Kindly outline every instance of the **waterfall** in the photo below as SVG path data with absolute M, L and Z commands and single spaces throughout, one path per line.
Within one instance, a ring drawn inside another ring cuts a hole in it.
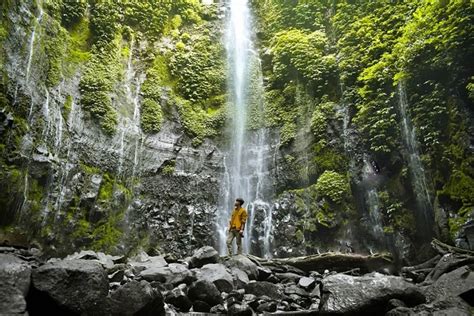
M 143 74 L 137 74 L 133 64 L 133 59 L 135 40 L 133 36 L 130 42 L 130 46 L 125 75 L 124 87 L 127 112 L 131 104 L 133 107 L 133 111 L 129 117 L 124 117 L 120 123 L 118 129 L 120 133 L 118 154 L 119 156 L 118 169 L 117 174 L 120 176 L 123 171 L 123 166 L 125 155 L 125 143 L 134 143 L 133 148 L 132 171 L 131 173 L 133 181 L 140 158 L 140 153 L 143 142 L 143 139 L 140 126 L 140 94 L 141 86 L 145 78 Z
M 408 165 L 411 177 L 412 184 L 419 212 L 418 217 L 418 222 L 419 224 L 423 223 L 425 229 L 424 233 L 431 232 L 430 234 L 424 235 L 428 238 L 431 238 L 433 218 L 433 207 L 431 199 L 430 191 L 422 161 L 419 152 L 415 129 L 408 114 L 408 101 L 404 82 L 400 81 L 398 85 L 398 102 L 401 119 L 401 129 L 403 141 L 406 148 Z
M 380 211 L 380 201 L 376 185 L 377 179 L 377 174 L 372 165 L 369 158 L 365 156 L 363 159 L 364 165 L 362 171 L 362 180 L 364 184 L 365 190 L 366 199 L 365 199 L 368 212 L 368 223 L 370 227 L 370 232 L 374 239 L 381 242 L 384 238 L 382 218 Z
M 229 218 L 233 207 L 235 198 L 242 197 L 246 202 L 245 206 L 249 214 L 243 242 L 243 249 L 245 253 L 252 252 L 253 247 L 266 256 L 270 256 L 271 248 L 272 207 L 268 202 L 268 167 L 265 161 L 271 148 L 268 144 L 268 131 L 261 127 L 257 130 L 247 131 L 247 120 L 251 101 L 262 114 L 263 100 L 263 82 L 258 55 L 255 51 L 252 41 L 251 24 L 251 14 L 246 0 L 230 0 L 228 4 L 229 10 L 227 17 L 225 40 L 227 54 L 228 74 L 228 92 L 232 118 L 232 123 L 230 127 L 230 148 L 224 158 L 224 171 L 221 199 L 218 207 L 217 230 L 219 254 L 226 254 L 226 238 Z M 252 85 L 252 74 L 254 81 Z M 257 222 L 257 218 L 262 219 Z
M 43 11 L 40 5 L 39 8 L 39 13 L 34 24 L 32 31 L 30 36 L 28 53 L 27 58 L 27 63 L 25 73 L 25 83 L 27 84 L 29 80 L 31 66 L 33 54 L 34 54 L 34 45 L 36 34 L 37 27 L 39 26 L 43 16 Z

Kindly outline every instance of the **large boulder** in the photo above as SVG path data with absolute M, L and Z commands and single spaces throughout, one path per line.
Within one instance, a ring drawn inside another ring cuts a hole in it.
M 91 260 L 101 263 L 104 268 L 109 269 L 113 269 L 114 265 L 123 261 L 125 257 L 121 256 L 113 256 L 105 254 L 102 252 L 95 252 L 91 250 L 83 250 L 67 256 L 64 260 L 74 260 L 78 259 Z
M 258 297 L 263 296 L 267 296 L 275 300 L 281 300 L 283 297 L 282 291 L 280 287 L 278 285 L 265 281 L 257 282 L 253 281 L 246 284 L 244 288 L 246 293 L 248 294 L 252 294 Z
M 30 285 L 31 267 L 26 261 L 22 260 L 15 256 L 10 254 L 0 254 L 0 280 L 3 285 L 9 284 L 16 288 L 25 296 L 27 295 Z
M 207 280 L 215 284 L 217 288 L 220 292 L 225 292 L 230 293 L 233 289 L 233 279 L 231 274 L 227 270 L 225 266 L 221 264 L 205 264 L 201 269 L 197 271 L 196 275 L 197 279 Z
M 216 286 L 212 282 L 205 280 L 198 280 L 193 283 L 190 287 L 188 291 L 188 297 L 193 301 L 201 301 L 205 302 L 211 306 L 211 307 L 222 303 L 222 298 L 219 291 Z
M 187 289 L 185 284 L 180 285 L 169 292 L 168 293 L 165 299 L 167 303 L 171 304 L 181 312 L 188 312 L 190 308 L 191 308 L 193 304 L 189 298 L 188 298 L 186 293 Z
M 425 299 L 419 288 L 400 277 L 383 275 L 378 273 L 357 277 L 341 274 L 337 274 L 326 277 L 322 282 L 321 314 L 343 314 L 384 313 L 388 301 L 393 298 L 399 299 L 412 306 L 423 303 Z
M 450 299 L 437 301 L 433 303 L 425 304 L 421 304 L 416 306 L 412 308 L 406 307 L 397 307 L 391 310 L 384 315 L 388 316 L 398 316 L 417 315 L 450 316 L 472 316 L 471 308 L 469 305 L 460 299 L 454 299 L 452 296 Z
M 164 315 L 164 306 L 163 297 L 160 292 L 155 289 L 147 282 L 143 280 L 140 282 L 133 280 L 120 287 L 110 295 L 110 310 L 113 315 L 140 315 L 145 316 L 160 315 Z
M 219 259 L 219 255 L 217 251 L 212 247 L 208 246 L 204 246 L 206 247 L 199 248 L 193 255 L 190 259 L 189 264 L 190 264 L 190 268 L 199 268 L 207 264 L 216 263 L 217 263 Z
M 176 263 L 172 263 L 165 267 L 151 267 L 141 272 L 140 271 L 140 276 L 144 279 L 148 281 L 157 281 L 163 283 L 169 283 L 175 285 L 182 283 L 186 283 L 188 284 L 192 282 L 194 278 L 191 272 L 185 265 Z
M 134 257 L 129 259 L 128 262 L 132 269 L 135 274 L 139 274 L 140 272 L 151 268 L 155 268 L 155 269 L 159 268 L 166 267 L 168 264 L 164 258 L 165 257 L 159 256 L 148 256 L 145 252 L 141 252 Z
M 59 305 L 79 314 L 96 313 L 104 307 L 105 301 L 108 294 L 109 286 L 106 272 L 99 263 L 86 260 L 64 260 L 52 263 L 48 263 L 33 271 L 32 277 L 33 285 L 36 290 L 45 293 L 55 301 Z
M 250 281 L 248 275 L 243 271 L 238 268 L 235 268 L 235 267 L 231 269 L 231 273 L 234 279 L 234 283 L 235 287 L 239 289 L 243 289 L 247 283 L 248 284 Z
M 28 293 L 30 285 L 31 268 L 28 263 L 11 254 L 0 254 L 0 312 L 7 314 L 21 314 L 25 312 L 26 308 L 26 303 L 25 298 Z
M 448 297 L 462 297 L 464 293 L 474 290 L 474 273 L 469 266 L 464 266 L 445 274 L 441 275 L 432 285 L 428 286 L 425 293 L 429 301 L 432 301 L 444 299 Z
M 26 312 L 26 303 L 25 298 L 22 292 L 16 287 L 10 284 L 3 284 L 3 282 L 0 286 L 0 315 L 7 315 L 22 314 Z
M 238 268 L 248 274 L 250 280 L 256 280 L 258 276 L 258 270 L 257 265 L 248 258 L 246 256 L 240 255 L 236 255 L 238 256 L 233 256 L 231 257 L 224 263 L 227 267 L 232 268 Z
M 253 315 L 252 309 L 245 303 L 239 303 L 231 305 L 228 310 L 228 315 L 239 316 L 249 316 Z

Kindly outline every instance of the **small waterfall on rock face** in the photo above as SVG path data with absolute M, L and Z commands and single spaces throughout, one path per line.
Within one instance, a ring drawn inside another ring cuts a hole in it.
M 43 11 L 40 5 L 39 9 L 39 13 L 34 24 L 30 38 L 29 45 L 29 49 L 27 59 L 27 63 L 25 71 L 25 82 L 28 83 L 30 75 L 30 72 L 32 60 L 34 52 L 34 43 L 35 41 L 37 28 L 41 22 L 41 20 L 43 16 Z
M 268 192 L 268 172 L 265 159 L 270 149 L 267 140 L 267 132 L 264 128 L 254 131 L 246 131 L 249 103 L 256 103 L 259 110 L 263 110 L 263 82 L 260 70 L 260 64 L 252 43 L 250 11 L 246 0 L 230 0 L 225 39 L 228 65 L 228 91 L 231 108 L 232 122 L 230 130 L 231 135 L 230 148 L 224 159 L 225 172 L 217 222 L 218 248 L 221 255 L 226 253 L 226 238 L 230 214 L 233 207 L 235 198 L 241 197 L 246 201 L 246 205 L 249 215 L 243 243 L 244 252 L 248 253 L 255 249 L 266 256 L 270 256 L 271 247 L 272 207 L 266 200 Z M 254 80 L 255 85 L 251 84 L 251 75 L 257 76 L 259 80 Z M 256 227 L 257 219 L 260 224 Z
M 382 241 L 384 237 L 382 218 L 380 212 L 380 201 L 376 184 L 377 178 L 376 180 L 377 175 L 368 157 L 363 157 L 364 164 L 362 172 L 362 180 L 364 183 L 366 198 L 366 206 L 368 210 L 368 224 L 370 228 L 370 232 L 372 236 L 378 241 Z
M 423 223 L 423 236 L 430 239 L 432 235 L 433 211 L 433 207 L 429 187 L 421 158 L 419 152 L 415 129 L 408 114 L 408 101 L 404 82 L 399 82 L 398 89 L 399 108 L 401 116 L 401 130 L 404 143 L 406 148 L 407 154 L 408 165 L 410 172 L 412 184 L 418 208 L 420 213 L 417 220 L 419 224 Z
M 119 140 L 118 143 L 118 155 L 119 157 L 117 175 L 122 176 L 124 166 L 123 166 L 125 157 L 129 157 L 125 147 L 129 142 L 133 147 L 133 158 L 131 159 L 133 164 L 131 169 L 132 181 L 136 171 L 140 158 L 140 153 L 141 145 L 143 142 L 140 124 L 140 95 L 141 85 L 145 79 L 142 74 L 138 74 L 133 64 L 133 57 L 135 40 L 132 36 L 130 43 L 129 56 L 125 75 L 124 87 L 126 106 L 128 112 L 131 104 L 133 107 L 133 113 L 129 113 L 131 117 L 124 117 L 119 124 L 118 129 Z

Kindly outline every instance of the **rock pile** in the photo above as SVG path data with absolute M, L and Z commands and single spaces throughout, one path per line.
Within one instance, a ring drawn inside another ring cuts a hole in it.
M 220 257 L 212 247 L 199 248 L 192 257 L 168 263 L 162 256 L 150 256 L 143 252 L 131 258 L 117 257 L 91 251 L 82 251 L 62 259 L 53 259 L 43 262 L 30 251 L 4 247 L 0 251 L 0 314 L 18 314 L 109 315 L 159 315 L 194 312 L 220 314 L 241 315 L 286 312 L 323 315 L 358 315 L 362 314 L 387 315 L 424 315 L 428 314 L 469 315 L 473 305 L 474 283 L 473 262 L 464 258 L 461 265 L 452 266 L 418 284 L 406 276 L 416 273 L 412 266 L 404 269 L 405 276 L 388 275 L 375 272 L 359 275 L 355 269 L 348 274 L 326 271 L 304 271 L 289 265 L 277 264 L 271 260 L 263 262 L 247 256 Z M 431 271 L 443 263 L 450 254 L 445 254 Z

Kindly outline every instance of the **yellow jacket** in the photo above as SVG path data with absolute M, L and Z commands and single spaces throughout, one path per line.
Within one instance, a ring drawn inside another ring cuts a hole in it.
M 229 229 L 235 229 L 239 230 L 242 228 L 242 224 L 246 224 L 245 223 L 248 217 L 247 212 L 244 208 L 237 208 L 239 209 L 234 208 L 233 213 L 232 211 L 231 219 L 229 223 Z

